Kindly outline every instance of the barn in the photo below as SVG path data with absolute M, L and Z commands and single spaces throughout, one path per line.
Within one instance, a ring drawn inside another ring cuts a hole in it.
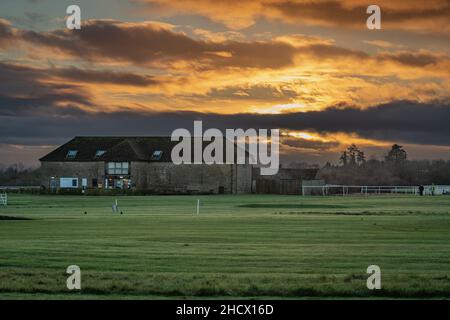
M 197 193 L 208 194 L 232 194 L 251 193 L 252 177 L 252 166 L 247 164 L 188 164 L 174 165 L 171 160 L 171 150 L 179 142 L 171 141 L 171 137 L 76 137 L 68 142 L 41 158 L 42 186 L 51 190 L 66 189 L 124 189 L 145 190 L 150 193 L 161 194 L 193 194 Z

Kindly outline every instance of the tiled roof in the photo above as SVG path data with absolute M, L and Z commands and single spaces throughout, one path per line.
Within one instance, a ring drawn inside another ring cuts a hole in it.
M 40 161 L 75 161 L 79 162 L 96 161 L 124 161 L 171 162 L 171 152 L 174 146 L 180 142 L 172 141 L 170 137 L 159 137 L 76 137 L 40 159 Z M 156 151 L 162 151 L 162 156 L 156 160 L 151 155 Z M 67 157 L 69 150 L 77 150 L 76 156 L 72 158 Z M 107 151 L 100 156 L 96 156 L 97 151 Z M 204 142 L 204 146 L 210 143 Z

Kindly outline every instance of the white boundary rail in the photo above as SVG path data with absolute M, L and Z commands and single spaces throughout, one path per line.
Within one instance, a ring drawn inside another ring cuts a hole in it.
M 7 193 L 0 193 L 0 205 L 8 206 L 7 205 Z
M 368 186 L 346 185 L 333 185 L 311 186 L 307 186 L 302 186 L 302 195 L 320 195 L 324 196 L 329 195 L 340 195 L 344 196 L 352 194 L 359 194 L 367 196 L 370 194 L 390 194 L 419 195 L 419 186 Z M 450 194 L 450 186 L 446 185 L 439 185 L 437 186 L 424 186 L 424 194 L 429 195 L 436 194 L 434 195 Z

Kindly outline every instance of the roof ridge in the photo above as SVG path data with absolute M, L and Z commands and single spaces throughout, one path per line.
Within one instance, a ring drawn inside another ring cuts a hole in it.
M 164 162 L 171 162 L 171 151 L 178 141 L 172 141 L 171 137 L 167 136 L 148 136 L 150 137 L 136 136 L 123 137 L 117 136 L 113 137 L 101 136 L 77 136 L 39 159 L 41 161 L 152 161 L 152 155 L 155 150 L 161 150 L 163 154 L 162 158 L 157 161 Z M 67 154 L 69 150 L 78 150 L 79 152 L 75 158 L 68 159 Z M 99 149 L 107 152 L 96 158 L 95 154 Z M 204 148 L 209 142 L 197 137 L 198 139 L 202 140 Z M 235 142 L 235 148 L 239 147 Z M 226 140 L 225 136 L 222 140 Z M 248 152 L 245 147 L 245 152 Z
M 152 138 L 171 138 L 171 136 L 169 135 L 158 135 L 140 136 L 142 135 L 136 136 L 110 136 L 107 135 L 103 136 L 76 136 L 69 141 L 69 142 L 76 139 L 84 139 L 88 138 L 97 139 L 126 139 L 141 138 L 145 139 Z
M 130 146 L 137 156 L 141 159 L 145 159 L 145 154 L 142 153 L 142 151 L 136 143 L 136 142 L 130 139 L 131 138 L 127 138 L 123 141 L 126 141 Z

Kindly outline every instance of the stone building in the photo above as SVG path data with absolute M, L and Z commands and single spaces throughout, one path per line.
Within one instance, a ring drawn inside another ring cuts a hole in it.
M 100 188 L 105 189 L 135 189 L 144 190 L 157 194 L 208 193 L 216 194 L 221 193 L 230 194 L 251 193 L 252 175 L 252 165 L 220 164 L 187 164 L 175 165 L 171 160 L 171 150 L 179 142 L 171 141 L 170 137 L 76 137 L 40 159 L 43 176 L 42 186 L 52 189 Z
M 253 168 L 253 172 L 252 177 L 253 181 L 252 192 L 259 194 L 274 194 L 297 195 L 302 195 L 302 185 L 306 184 L 310 181 L 314 181 L 318 171 L 317 168 L 308 169 L 294 168 L 280 168 L 276 175 L 266 176 L 260 175 L 258 168 Z M 317 183 L 313 184 L 317 186 Z

